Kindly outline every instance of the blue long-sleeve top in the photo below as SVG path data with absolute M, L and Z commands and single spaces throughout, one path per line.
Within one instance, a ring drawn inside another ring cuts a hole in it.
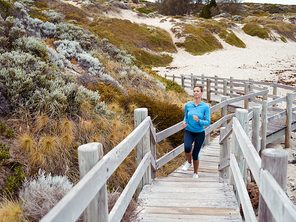
M 194 101 L 190 101 L 192 102 L 188 102 L 185 106 L 185 116 L 183 121 L 187 123 L 186 130 L 190 131 L 191 132 L 195 132 L 195 133 L 204 131 L 204 126 L 209 126 L 210 124 L 210 110 L 209 105 L 205 103 L 202 101 L 196 106 L 194 105 Z M 193 119 L 193 115 L 197 116 L 199 118 L 199 122 L 198 122 Z

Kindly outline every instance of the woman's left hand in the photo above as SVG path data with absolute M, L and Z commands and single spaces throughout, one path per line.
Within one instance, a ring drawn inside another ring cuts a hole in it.
M 199 122 L 199 118 L 195 115 L 193 115 L 193 119 L 197 122 Z

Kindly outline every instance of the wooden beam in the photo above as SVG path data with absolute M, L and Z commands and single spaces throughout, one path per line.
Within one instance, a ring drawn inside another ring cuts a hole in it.
M 184 151 L 184 144 L 182 144 L 176 148 L 165 155 L 157 160 L 156 163 L 157 169 L 159 169 L 164 165 L 174 158 L 180 154 Z
M 235 157 L 232 153 L 230 156 L 230 164 L 234 179 L 237 189 L 241 202 L 242 207 L 244 215 L 246 221 L 255 222 L 257 222 L 256 216 L 253 209 L 249 196 L 247 191 L 246 186 L 244 182 L 238 165 Z

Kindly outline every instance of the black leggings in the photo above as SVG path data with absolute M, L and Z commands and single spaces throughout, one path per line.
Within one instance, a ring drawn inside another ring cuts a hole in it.
M 190 153 L 192 149 L 193 140 L 195 142 L 193 152 L 192 150 L 192 154 L 193 160 L 198 160 L 199 158 L 199 153 L 204 142 L 205 138 L 205 134 L 204 130 L 203 132 L 196 133 L 185 130 L 184 137 L 184 147 L 185 153 Z

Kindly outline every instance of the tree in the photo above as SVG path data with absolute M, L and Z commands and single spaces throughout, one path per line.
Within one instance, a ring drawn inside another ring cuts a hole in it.
M 221 4 L 220 8 L 221 8 L 223 12 L 226 12 L 232 15 L 239 14 L 241 13 L 241 4 L 239 4 L 243 1 L 241 0 L 219 0 L 220 6 Z
M 205 5 L 202 10 L 200 14 L 200 18 L 201 17 L 208 19 L 212 17 L 212 10 L 210 10 L 214 7 L 217 8 L 217 5 L 216 0 L 211 0 L 209 2 L 209 0 L 205 2 L 207 2 L 209 3 Z

